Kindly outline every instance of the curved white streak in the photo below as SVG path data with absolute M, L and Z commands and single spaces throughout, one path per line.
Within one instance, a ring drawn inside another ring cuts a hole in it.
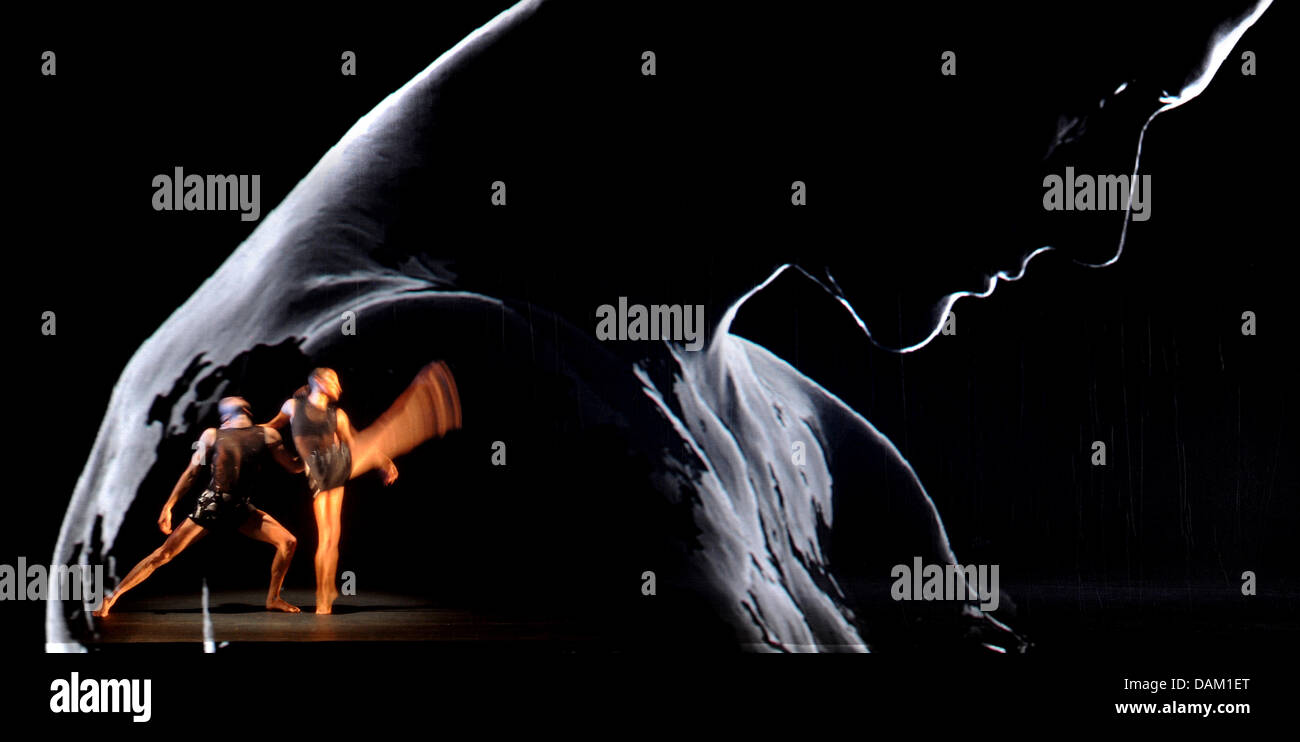
M 1140 129 L 1133 167 L 1130 177 L 1130 184 L 1122 227 L 1115 254 L 1105 262 L 1093 264 L 1075 259 L 1072 261 L 1084 267 L 1097 268 L 1108 267 L 1116 263 L 1121 257 L 1126 240 L 1127 229 L 1131 221 L 1131 215 L 1133 195 L 1139 176 L 1139 166 L 1145 134 L 1150 124 L 1161 111 L 1168 110 L 1170 107 L 1164 107 L 1151 114 Z
M 869 431 L 905 469 L 912 482 L 924 498 L 932 514 L 938 522 L 943 549 L 947 554 L 955 559 L 946 530 L 943 526 L 936 506 L 928 494 L 910 462 L 900 451 L 889 437 L 884 434 L 859 412 L 834 393 L 781 359 L 782 364 L 798 379 L 815 388 L 821 394 L 841 408 L 857 423 Z M 769 353 L 766 348 L 752 341 L 734 335 L 718 336 L 714 342 L 718 342 L 722 337 L 739 338 Z M 674 350 L 673 354 L 680 364 L 684 359 Z M 781 272 L 786 266 L 782 266 L 769 280 Z M 772 358 L 780 360 L 778 356 L 772 354 Z
M 1130 182 L 1129 195 L 1120 237 L 1115 254 L 1104 262 L 1096 264 L 1075 260 L 1076 264 L 1093 268 L 1108 267 L 1118 261 L 1122 254 L 1131 217 L 1132 200 L 1137 181 L 1143 141 L 1150 123 L 1160 114 L 1174 109 L 1197 97 L 1206 89 L 1229 54 L 1244 34 L 1272 4 L 1272 0 L 1261 0 L 1253 11 L 1235 25 L 1231 30 L 1221 33 L 1214 42 L 1208 61 L 1200 75 L 1175 96 L 1165 95 L 1158 100 L 1164 105 L 1151 114 L 1141 128 Z M 1121 85 L 1117 93 L 1126 86 Z
M 1023 258 L 1018 270 L 1014 274 L 1003 270 L 985 278 L 985 288 L 980 291 L 959 291 L 948 294 L 941 300 L 943 309 L 939 320 L 924 339 L 914 344 L 900 348 L 894 348 L 881 343 L 873 335 L 865 322 L 846 298 L 800 266 L 788 263 L 780 266 L 762 282 L 747 292 L 728 308 L 719 322 L 714 337 L 728 333 L 731 325 L 740 307 L 750 298 L 765 288 L 786 270 L 792 268 L 811 280 L 832 296 L 849 314 L 859 328 L 873 345 L 883 350 L 899 353 L 910 353 L 926 345 L 940 333 L 956 300 L 963 297 L 985 298 L 992 295 L 999 281 L 1018 281 L 1023 277 L 1031 260 L 1038 255 L 1056 249 L 1050 246 L 1044 246 L 1036 249 Z
M 1178 107 L 1200 95 L 1208 86 L 1226 58 L 1244 34 L 1271 5 L 1273 0 L 1261 0 L 1252 12 L 1239 21 L 1229 30 L 1220 34 L 1218 38 L 1214 40 L 1209 59 L 1200 75 L 1188 84 L 1176 95 L 1166 95 L 1160 98 L 1160 102 L 1167 104 L 1156 113 Z
M 423 83 L 427 78 L 438 73 L 465 50 L 479 44 L 487 36 L 497 32 L 503 27 L 513 22 L 517 17 L 534 11 L 544 0 L 522 0 L 517 4 L 502 12 L 468 35 L 437 58 L 431 64 L 400 88 L 389 95 L 365 115 L 360 118 L 331 149 L 331 153 L 343 150 L 354 141 L 363 138 L 375 124 L 380 122 L 390 110 L 394 108 L 407 92 Z
M 786 263 L 777 268 L 768 278 L 751 289 L 734 302 L 724 313 L 718 324 L 714 334 L 715 339 L 725 334 L 729 333 L 730 327 L 739 309 L 747 300 L 760 291 L 765 288 L 788 268 L 794 267 L 807 275 L 805 271 L 790 263 Z M 710 349 L 714 348 L 717 343 L 712 343 Z
M 415 283 L 412 288 L 400 289 L 391 289 L 382 293 L 368 290 L 368 296 L 360 301 L 353 300 L 346 304 L 347 310 L 355 312 L 358 317 L 371 310 L 414 297 L 422 297 L 440 299 L 460 299 L 480 302 L 495 306 L 503 306 L 504 302 L 499 299 L 475 292 L 461 291 L 451 291 L 434 288 L 415 288 L 414 286 L 426 286 L 422 283 Z M 317 323 L 308 327 L 303 345 L 304 352 L 316 350 L 318 342 L 338 330 L 339 318 L 337 308 L 332 312 L 324 312 Z
M 1023 277 L 1031 260 L 1038 255 L 1056 249 L 1050 246 L 1044 246 L 1036 249 L 1027 255 L 1022 261 L 1018 271 L 1013 276 L 1004 270 L 986 278 L 986 288 L 982 291 L 960 291 L 949 294 L 944 300 L 944 306 L 941 316 L 927 337 L 913 345 L 898 349 L 894 352 L 910 353 L 926 345 L 938 335 L 946 322 L 952 307 L 956 300 L 963 297 L 985 298 L 992 295 L 1000 279 L 1008 281 L 1018 281 Z M 837 297 L 844 306 L 849 310 L 860 327 L 870 336 L 865 324 L 843 297 Z

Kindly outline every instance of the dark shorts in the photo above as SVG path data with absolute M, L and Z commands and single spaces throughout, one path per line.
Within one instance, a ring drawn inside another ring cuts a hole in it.
M 351 474 L 352 462 L 349 446 L 342 444 L 333 448 L 322 450 L 314 450 L 309 453 L 305 461 L 309 483 L 313 494 L 343 486 L 348 480 Z
M 248 498 L 231 493 L 206 490 L 199 496 L 195 509 L 188 517 L 197 524 L 207 529 L 236 529 L 253 516 L 257 515 L 257 511 L 252 505 Z

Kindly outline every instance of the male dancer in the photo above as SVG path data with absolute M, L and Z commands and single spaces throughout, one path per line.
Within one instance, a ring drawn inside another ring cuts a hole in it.
M 307 386 L 301 388 L 282 407 L 280 413 L 266 425 L 279 428 L 289 421 L 294 442 L 304 462 L 313 497 L 313 508 L 318 529 L 318 543 L 315 561 L 317 579 L 316 614 L 330 614 L 338 593 L 334 585 L 337 568 L 343 486 L 348 480 L 374 469 L 383 469 L 385 485 L 394 482 L 399 474 L 392 458 L 407 452 L 428 439 L 442 435 L 461 426 L 461 409 L 454 378 L 445 363 L 438 361 L 425 366 L 408 388 L 376 422 L 362 431 L 354 431 L 346 413 L 336 405 L 342 388 L 335 370 L 320 367 L 311 372 Z
M 218 406 L 222 421 L 219 429 L 207 428 L 201 435 L 189 465 L 178 480 L 162 510 L 157 524 L 167 537 L 164 544 L 131 569 L 116 591 L 93 614 L 104 619 L 119 598 L 214 528 L 236 528 L 245 536 L 272 544 L 276 548 L 266 602 L 266 609 L 295 613 L 301 610 L 280 597 L 281 587 L 297 544 L 296 538 L 272 517 L 252 505 L 240 488 L 242 477 L 259 464 L 268 451 L 281 466 L 294 473 L 302 471 L 304 466 L 289 455 L 278 432 L 266 426 L 253 424 L 248 403 L 238 396 L 221 399 Z M 206 465 L 211 467 L 211 483 L 198 500 L 196 508 L 178 528 L 172 529 L 172 507 L 194 484 L 199 468 Z

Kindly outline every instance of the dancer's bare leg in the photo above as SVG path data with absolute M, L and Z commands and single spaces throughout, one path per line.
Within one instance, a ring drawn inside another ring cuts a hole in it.
M 386 412 L 371 425 L 355 434 L 351 448 L 353 467 L 349 478 L 354 478 L 371 470 L 388 464 L 390 460 L 408 452 L 429 439 L 442 436 L 451 430 L 461 427 L 461 410 L 457 387 L 450 370 L 444 362 L 439 361 L 426 365 Z
M 94 612 L 95 616 L 102 618 L 107 617 L 111 608 L 122 595 L 146 579 L 157 569 L 170 561 L 190 545 L 207 533 L 205 528 L 186 518 L 180 526 L 174 529 L 162 545 L 130 570 L 117 589 L 112 595 L 105 598 L 100 608 Z
M 250 538 L 273 545 L 276 549 L 271 568 L 271 580 L 266 601 L 266 609 L 295 613 L 301 612 L 299 608 L 282 599 L 281 594 L 282 585 L 297 545 L 297 539 L 270 515 L 256 508 L 256 514 L 250 517 L 240 526 L 239 531 Z
M 332 614 L 332 605 L 338 594 L 334 584 L 338 561 L 338 549 L 341 519 L 341 508 L 344 492 L 343 486 L 332 489 L 320 492 L 313 500 L 313 506 L 318 532 L 318 544 L 315 559 L 315 565 L 317 585 L 316 594 L 316 614 Z

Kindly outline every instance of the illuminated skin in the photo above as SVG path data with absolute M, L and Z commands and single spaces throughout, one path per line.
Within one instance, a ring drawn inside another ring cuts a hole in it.
M 384 485 L 391 485 L 399 475 L 392 457 L 406 452 L 425 441 L 460 426 L 459 402 L 454 382 L 444 364 L 436 363 L 425 367 L 408 388 L 374 424 L 358 434 L 344 410 L 336 407 L 336 431 L 332 440 L 324 442 L 327 447 L 346 446 L 351 454 L 351 468 L 347 476 L 349 480 L 375 469 L 382 470 Z M 335 588 L 344 486 L 340 485 L 316 492 L 312 503 L 319 535 L 315 563 L 317 583 L 316 614 L 330 614 L 339 591 Z M 337 373 L 330 369 L 319 369 L 310 377 L 304 403 L 322 412 L 338 401 L 342 391 Z M 267 424 L 274 429 L 291 423 L 297 413 L 295 399 L 284 402 L 278 415 Z M 304 461 L 308 461 L 313 444 L 294 435 L 295 444 Z
M 176 483 L 158 518 L 158 527 L 168 537 L 161 546 L 132 568 L 115 592 L 106 598 L 94 615 L 106 619 L 115 603 L 128 591 L 147 579 L 151 574 L 208 533 L 208 529 L 188 517 L 176 529 L 172 528 L 172 511 L 176 503 L 195 483 L 200 468 L 205 466 L 206 454 L 216 443 L 216 429 L 208 428 L 202 433 L 190 462 Z M 273 545 L 276 550 L 271 567 L 271 579 L 265 606 L 269 610 L 297 613 L 300 609 L 284 600 L 280 595 L 283 582 L 297 545 L 297 539 L 270 515 L 254 507 L 254 513 L 238 529 L 243 535 Z M 243 429 L 253 427 L 253 422 L 245 412 L 248 404 L 241 398 L 234 397 L 221 400 L 222 429 Z M 302 472 L 302 465 L 289 455 L 278 432 L 268 426 L 261 426 L 264 432 L 268 448 L 276 462 L 292 473 Z
M 343 486 L 317 492 L 313 500 L 313 509 L 318 532 L 318 543 L 314 561 L 317 584 L 315 613 L 323 615 L 332 613 L 332 605 L 339 595 L 334 585 L 338 561 L 338 547 L 341 530 L 341 509 L 344 492 Z M 323 374 L 309 378 L 309 393 L 305 402 L 322 411 L 338 401 L 342 390 L 336 373 L 328 370 Z M 355 446 L 355 437 L 348 416 L 342 409 L 338 409 L 335 447 L 342 441 L 354 452 L 352 477 L 363 472 L 359 467 L 363 460 Z M 277 416 L 267 425 L 277 428 L 291 422 L 295 413 L 295 406 L 292 399 L 285 402 Z M 383 456 L 384 482 L 387 486 L 397 479 L 398 474 L 395 463 Z M 301 442 L 295 439 L 300 455 L 305 457 L 307 453 Z

